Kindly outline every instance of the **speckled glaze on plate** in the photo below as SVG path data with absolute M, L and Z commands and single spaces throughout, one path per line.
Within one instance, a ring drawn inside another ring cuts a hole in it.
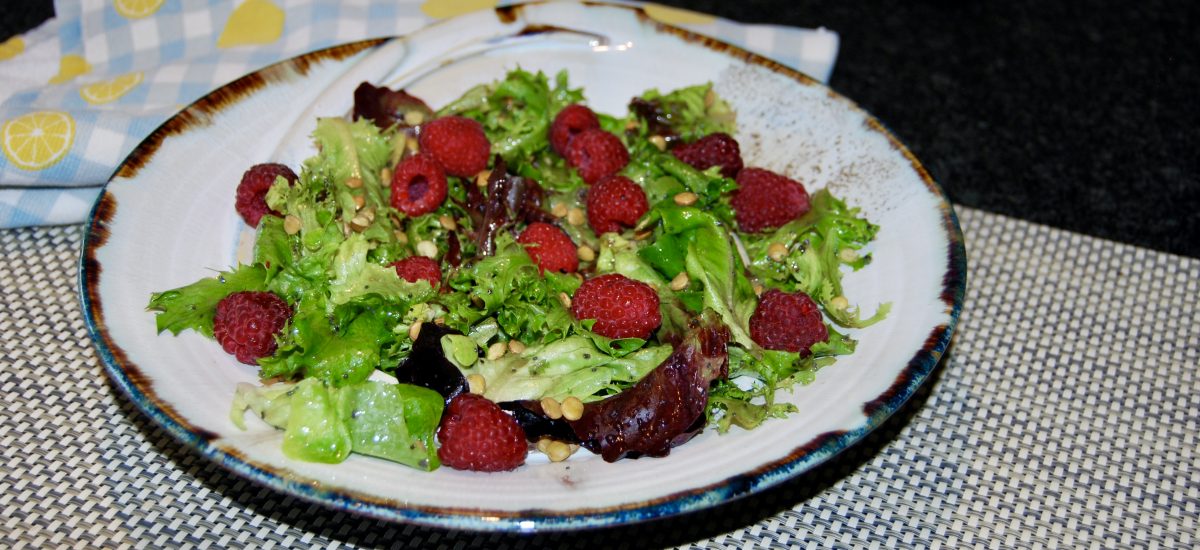
M 195 103 L 158 129 L 121 165 L 93 209 L 81 259 L 80 287 L 88 326 L 110 376 L 140 409 L 185 443 L 234 472 L 278 490 L 344 510 L 385 519 L 462 529 L 520 531 L 576 529 L 640 521 L 698 510 L 759 491 L 817 465 L 863 437 L 897 409 L 923 381 L 947 347 L 964 297 L 966 260 L 962 237 L 952 207 L 916 159 L 873 118 L 853 103 L 803 75 L 743 50 L 654 21 L 636 7 L 599 4 L 547 3 L 480 12 L 443 22 L 403 39 L 348 44 L 286 61 L 240 79 Z M 484 474 L 442 469 L 429 474 L 377 459 L 354 456 L 338 466 L 297 462 L 281 455 L 281 433 L 252 418 L 248 431 L 237 430 L 228 419 L 235 384 L 256 381 L 256 369 L 236 362 L 211 341 L 190 332 L 177 337 L 156 334 L 153 314 L 144 310 L 151 292 L 177 287 L 236 264 L 254 238 L 233 210 L 234 190 L 242 172 L 251 164 L 272 160 L 294 165 L 314 152 L 306 137 L 317 116 L 338 116 L 350 110 L 352 89 L 363 80 L 405 87 L 437 108 L 475 84 L 499 77 L 514 67 L 551 72 L 568 68 L 573 86 L 583 86 L 591 105 L 601 112 L 622 113 L 629 98 L 653 86 L 663 90 L 710 81 L 736 108 L 745 163 L 784 172 L 813 189 L 830 188 L 882 226 L 869 268 L 846 277 L 846 296 L 869 312 L 882 301 L 894 303 L 886 321 L 853 334 L 861 342 L 856 353 L 821 371 L 813 384 L 779 394 L 802 411 L 749 432 L 736 429 L 722 436 L 708 430 L 665 458 L 606 462 L 584 451 L 559 464 L 534 454 L 527 465 L 510 473 Z

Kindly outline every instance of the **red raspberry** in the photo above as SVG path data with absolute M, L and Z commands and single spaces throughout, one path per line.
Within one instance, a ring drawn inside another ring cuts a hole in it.
M 550 271 L 570 273 L 575 272 L 578 268 L 577 248 L 568 235 L 557 226 L 542 222 L 533 222 L 518 236 L 517 241 L 522 244 L 529 255 L 538 266 L 539 272 Z
M 277 348 L 275 337 L 284 327 L 292 315 L 292 310 L 284 300 L 273 293 L 256 291 L 233 292 L 218 302 L 213 320 L 213 336 L 226 352 L 236 356 L 237 360 L 245 364 L 256 365 L 256 359 L 273 355 Z
M 608 232 L 619 232 L 625 227 L 632 227 L 649 209 L 648 200 L 642 188 L 625 176 L 610 176 L 599 181 L 587 191 L 587 214 L 590 225 L 598 235 Z
M 437 209 L 445 199 L 447 194 L 447 185 L 445 172 L 433 158 L 425 153 L 405 158 L 396 168 L 391 183 L 391 205 L 400 211 L 410 216 L 417 216 L 431 212 Z
M 486 168 L 490 153 L 490 144 L 480 123 L 472 119 L 459 116 L 448 116 L 433 120 L 421 126 L 419 140 L 420 150 L 436 159 L 448 175 L 470 178 Z
M 392 265 L 395 269 L 399 277 L 411 283 L 421 280 L 425 280 L 429 282 L 432 287 L 436 289 L 440 285 L 441 279 L 441 272 L 439 264 L 436 260 L 422 256 L 411 256 L 395 262 Z
M 828 340 L 827 328 L 816 303 L 805 293 L 799 292 L 789 294 L 776 289 L 770 289 L 761 296 L 759 304 L 749 320 L 751 338 L 766 349 L 798 352 L 807 356 L 812 345 Z
M 579 320 L 596 319 L 592 331 L 608 338 L 635 338 L 648 339 L 661 322 L 660 304 L 658 296 L 650 285 L 615 273 L 611 273 L 592 278 L 583 282 L 574 295 L 571 308 L 573 316 Z
M 438 456 L 442 463 L 454 469 L 492 472 L 512 470 L 524 464 L 528 450 L 524 432 L 515 419 L 503 411 L 498 405 L 479 395 L 463 392 L 452 399 L 443 414 L 437 435 L 439 443 Z
M 261 163 L 253 166 L 244 173 L 236 190 L 235 208 L 247 224 L 253 227 L 257 227 L 262 216 L 269 213 L 277 216 L 281 214 L 272 210 L 266 205 L 265 196 L 278 176 L 284 176 L 291 185 L 298 179 L 296 174 L 287 166 L 279 163 Z
M 588 184 L 593 184 L 607 176 L 615 174 L 625 167 L 629 160 L 629 153 L 618 137 L 599 128 L 592 128 L 577 134 L 570 142 L 566 158 L 569 164 L 576 168 L 581 178 Z
M 743 166 L 738 142 L 727 133 L 713 133 L 691 143 L 678 146 L 671 151 L 675 157 L 697 169 L 702 171 L 714 166 L 720 166 L 720 172 L 722 176 L 732 178 L 736 176 Z
M 810 208 L 809 196 L 802 184 L 786 177 L 761 168 L 743 168 L 735 178 L 740 188 L 733 193 L 731 201 L 740 230 L 747 232 L 755 232 L 779 227 L 807 213 Z
M 556 116 L 549 130 L 549 140 L 553 149 L 565 158 L 569 149 L 569 144 L 575 136 L 583 131 L 600 127 L 599 121 L 594 112 L 588 107 L 578 104 L 572 104 L 562 109 Z

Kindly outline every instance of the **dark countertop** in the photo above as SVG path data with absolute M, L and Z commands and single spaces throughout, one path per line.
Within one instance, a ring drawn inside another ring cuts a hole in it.
M 841 35 L 841 50 L 830 85 L 874 114 L 913 150 L 956 203 L 1109 239 L 1200 258 L 1200 61 L 1194 31 L 1200 24 L 1200 6 L 1188 0 L 1151 0 L 1135 3 L 1112 3 L 1099 0 L 975 2 L 940 0 L 838 2 L 834 0 L 787 2 L 780 0 L 700 1 L 658 0 L 744 22 L 830 28 Z M 50 0 L 8 0 L 0 18 L 0 40 L 34 26 L 54 13 Z

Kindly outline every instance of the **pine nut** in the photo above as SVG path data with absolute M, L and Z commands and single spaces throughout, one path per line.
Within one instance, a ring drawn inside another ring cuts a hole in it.
M 365 204 L 365 197 L 362 195 L 353 195 L 353 201 L 355 205 L 356 209 L 362 209 Z
M 776 242 L 769 245 L 767 252 L 769 258 L 774 261 L 782 261 L 788 252 L 787 247 L 781 243 Z
M 393 172 L 391 168 L 385 167 L 380 170 L 379 176 L 381 181 L 384 185 L 388 185 L 391 181 L 393 176 Z
M 453 217 L 445 214 L 439 217 L 439 223 L 445 230 L 453 231 L 458 227 Z
M 561 402 L 561 410 L 563 418 L 569 421 L 579 420 L 582 416 L 584 411 L 584 405 L 581 400 L 574 396 L 569 396 Z
M 855 261 L 859 259 L 859 255 L 855 249 L 849 248 L 844 248 L 839 251 L 838 256 L 841 261 L 846 263 L 850 263 Z
M 565 308 L 570 309 L 572 302 L 570 296 L 564 292 L 560 292 L 559 297 L 560 302 L 562 303 Z
M 513 339 L 506 344 L 510 353 L 517 354 L 523 353 L 526 349 L 526 346 L 521 341 Z
M 356 189 L 362 187 L 363 183 L 361 178 L 357 177 L 351 177 L 346 180 L 345 184 L 348 188 L 352 189 Z
M 470 393 L 478 395 L 482 395 L 486 390 L 486 381 L 483 376 L 477 373 L 473 373 L 466 377 Z
M 416 244 L 416 250 L 419 255 L 429 258 L 436 259 L 438 251 L 436 246 L 432 241 L 424 240 Z
M 552 419 L 560 419 L 563 415 L 560 403 L 552 397 L 544 397 L 540 400 L 540 404 L 546 416 Z
M 761 296 L 765 289 L 764 289 L 763 285 L 759 284 L 754 284 L 753 287 L 754 293 L 755 291 L 756 296 Z
M 658 150 L 663 151 L 666 149 L 666 141 L 664 137 L 660 135 L 650 135 L 647 139 L 650 143 L 654 145 Z
M 570 208 L 567 214 L 567 220 L 570 225 L 577 226 L 582 225 L 586 220 L 585 212 L 581 208 L 576 207 Z
M 289 235 L 294 235 L 299 232 L 302 226 L 301 220 L 295 216 L 290 214 L 285 217 L 284 224 L 284 230 Z
M 418 338 L 421 331 L 422 326 L 423 322 L 418 320 L 411 325 L 409 331 L 409 336 L 411 340 L 415 342 Z
M 424 122 L 424 115 L 422 112 L 415 110 L 405 111 L 403 118 L 404 122 L 409 126 L 415 126 Z
M 577 254 L 578 258 L 582 261 L 589 262 L 595 259 L 595 251 L 590 247 L 586 245 L 582 245 L 577 248 Z
M 475 184 L 479 187 L 486 187 L 490 178 L 491 172 L 490 170 L 484 170 L 476 174 L 475 179 Z
M 843 296 L 838 296 L 830 299 L 830 306 L 837 310 L 844 310 L 849 307 L 849 303 L 847 298 Z
M 686 271 L 681 271 L 678 275 L 673 278 L 669 285 L 672 290 L 680 291 L 688 287 L 690 280 Z
M 675 204 L 682 206 L 688 206 L 697 202 L 698 196 L 692 192 L 682 192 L 677 194 L 673 197 Z
M 487 359 L 494 361 L 502 357 L 506 353 L 507 345 L 503 342 L 496 342 L 489 346 L 486 355 Z
M 394 233 L 395 237 L 400 244 L 408 244 L 409 239 L 406 233 L 400 230 L 396 230 Z
M 553 442 L 553 440 L 548 438 L 541 438 L 535 444 L 536 448 L 539 452 L 546 453 L 549 446 L 549 444 Z
M 552 462 L 560 462 L 565 460 L 570 457 L 571 453 L 569 446 L 565 443 L 560 441 L 552 441 L 547 445 L 546 454 Z

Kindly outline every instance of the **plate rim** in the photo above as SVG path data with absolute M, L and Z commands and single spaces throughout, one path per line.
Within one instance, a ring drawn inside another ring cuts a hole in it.
M 78 264 L 78 289 L 86 327 L 108 376 L 141 411 L 180 442 L 229 471 L 264 486 L 309 501 L 379 519 L 453 529 L 512 532 L 557 531 L 624 525 L 697 511 L 755 494 L 811 469 L 857 443 L 894 414 L 929 377 L 951 343 L 965 298 L 967 275 L 966 248 L 958 218 L 944 190 L 903 143 L 883 123 L 852 100 L 806 74 L 761 55 L 699 33 L 653 19 L 641 6 L 620 3 L 588 2 L 575 5 L 581 9 L 616 8 L 634 11 L 640 20 L 651 22 L 657 29 L 783 75 L 803 85 L 817 86 L 861 116 L 873 131 L 883 135 L 894 150 L 903 155 L 933 196 L 941 213 L 941 228 L 947 239 L 946 270 L 941 284 L 940 299 L 948 307 L 946 322 L 935 327 L 885 392 L 863 405 L 866 421 L 855 429 L 821 434 L 779 459 L 708 485 L 647 500 L 603 508 L 583 508 L 560 511 L 537 509 L 511 511 L 435 506 L 400 505 L 392 501 L 382 501 L 345 489 L 325 487 L 269 469 L 217 445 L 199 428 L 188 424 L 156 399 L 151 385 L 126 370 L 133 366 L 107 332 L 98 287 L 102 271 L 95 253 L 109 241 L 109 225 L 117 207 L 108 186 L 118 177 L 133 175 L 183 123 L 190 124 L 271 83 L 271 77 L 290 70 L 304 74 L 306 66 L 370 51 L 396 40 L 404 40 L 465 17 L 480 16 L 478 12 L 441 20 L 404 36 L 347 42 L 288 58 L 249 73 L 211 91 L 166 120 L 135 147 L 104 184 L 87 218 Z M 544 4 L 535 1 L 491 9 L 499 17 L 511 17 L 511 11 Z

